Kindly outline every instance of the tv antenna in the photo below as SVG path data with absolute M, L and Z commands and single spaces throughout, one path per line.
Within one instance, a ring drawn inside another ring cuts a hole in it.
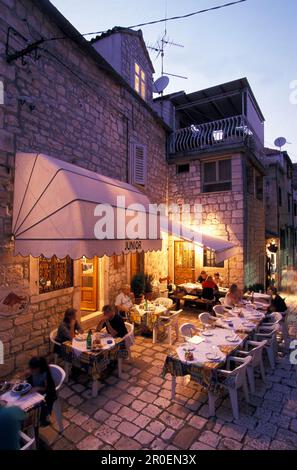
M 157 41 L 155 45 L 149 46 L 148 45 L 148 49 L 153 50 L 156 54 L 156 59 L 158 59 L 161 55 L 161 76 L 167 75 L 183 79 L 187 79 L 188 77 L 171 73 L 167 72 L 164 71 L 164 63 L 165 51 L 167 47 L 168 46 L 172 46 L 182 48 L 184 48 L 184 45 L 175 42 L 171 40 L 167 34 L 167 23 L 165 20 L 165 27 L 164 32 L 161 38 Z M 165 18 L 167 18 L 167 2 L 166 0 L 166 5 Z

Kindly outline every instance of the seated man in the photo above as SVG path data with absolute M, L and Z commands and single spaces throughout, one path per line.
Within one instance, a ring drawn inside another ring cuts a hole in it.
M 206 271 L 201 271 L 200 275 L 198 277 L 197 282 L 200 283 L 204 283 L 202 282 L 206 281 L 207 277 L 207 275 Z
M 111 336 L 115 337 L 119 337 L 121 338 L 125 336 L 128 332 L 123 319 L 110 305 L 105 305 L 102 310 L 103 314 L 103 318 L 99 322 L 96 330 L 97 332 L 101 331 L 106 326 L 107 331 Z
M 115 301 L 115 305 L 119 313 L 123 318 L 127 318 L 127 313 L 129 312 L 133 305 L 132 296 L 130 286 L 129 284 L 125 284 L 122 288 L 120 293 L 117 296 Z

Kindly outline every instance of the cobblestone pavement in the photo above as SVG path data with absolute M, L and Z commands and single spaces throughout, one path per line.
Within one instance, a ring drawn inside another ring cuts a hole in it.
M 77 382 L 70 381 L 59 393 L 62 401 L 65 430 L 63 435 L 59 435 L 55 421 L 51 426 L 41 429 L 41 438 L 51 449 L 128 450 L 148 449 L 161 450 L 190 449 L 195 450 L 232 449 L 236 450 L 255 449 L 264 450 L 297 449 L 297 375 L 296 366 L 292 366 L 289 361 L 289 352 L 279 355 L 275 371 L 268 368 L 266 385 L 256 379 L 256 393 L 250 396 L 250 403 L 247 405 L 240 393 L 240 420 L 233 420 L 228 395 L 219 398 L 216 405 L 216 418 L 208 418 L 207 394 L 194 381 L 185 387 L 179 381 L 175 402 L 171 401 L 171 378 L 167 375 L 164 381 L 160 376 L 168 347 L 164 344 L 153 344 L 151 339 L 137 337 L 133 352 L 133 362 L 124 364 L 124 378 L 119 380 L 114 372 L 102 385 L 97 398 L 91 398 L 87 377 L 81 375 Z M 297 297 L 289 298 L 291 322 L 295 320 L 297 313 Z M 184 312 L 179 323 L 186 321 L 197 322 L 197 312 Z

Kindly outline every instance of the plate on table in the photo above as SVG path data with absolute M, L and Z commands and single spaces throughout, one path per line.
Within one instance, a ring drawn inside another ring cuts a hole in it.
M 226 337 L 225 335 L 225 339 L 229 342 L 232 343 L 236 343 L 240 341 L 240 339 L 238 335 L 227 335 Z
M 15 394 L 22 396 L 28 393 L 32 388 L 31 384 L 24 382 L 20 383 L 19 383 L 13 386 L 12 391 Z
M 208 352 L 206 353 L 206 357 L 209 361 L 213 361 L 216 362 L 222 360 L 222 355 L 218 352 Z

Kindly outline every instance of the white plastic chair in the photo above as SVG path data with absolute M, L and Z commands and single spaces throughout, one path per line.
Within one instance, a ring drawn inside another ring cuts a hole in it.
M 35 449 L 35 438 L 30 437 L 23 432 L 21 431 L 20 430 L 19 435 L 22 446 L 20 449 L 21 450 L 31 450 Z
M 64 430 L 62 412 L 58 392 L 62 386 L 66 377 L 66 374 L 64 370 L 59 366 L 54 364 L 50 364 L 49 366 L 50 370 L 55 386 L 57 394 L 57 398 L 54 403 L 53 407 L 53 411 L 56 417 L 60 432 L 62 433 Z
M 222 305 L 217 305 L 213 307 L 213 311 L 215 312 L 216 317 L 223 317 L 224 315 L 228 310 Z
M 57 342 L 55 338 L 56 338 L 58 329 L 56 328 L 50 332 L 50 340 L 51 344 L 59 346 L 61 346 L 62 345 L 58 342 Z M 54 363 L 55 364 L 57 364 L 58 360 L 58 354 L 53 351 Z
M 190 338 L 197 333 L 197 328 L 194 324 L 190 323 L 185 323 L 180 326 L 180 333 L 183 337 L 186 342 L 187 338 Z
M 215 320 L 216 317 L 212 316 L 211 314 L 207 312 L 202 312 L 204 313 L 199 314 L 198 318 L 200 322 L 204 325 L 211 325 L 213 323 L 212 320 Z
M 172 332 L 175 331 L 176 337 L 176 341 L 177 341 L 179 337 L 178 318 L 180 314 L 183 310 L 181 309 L 177 311 L 170 311 L 170 316 L 161 316 L 160 319 L 163 323 L 167 330 L 168 341 L 170 346 L 172 345 Z
M 253 394 L 255 391 L 255 384 L 254 371 L 259 368 L 263 383 L 266 379 L 265 374 L 265 370 L 263 360 L 263 352 L 267 342 L 266 340 L 259 342 L 248 340 L 245 344 L 245 350 L 238 351 L 237 354 L 247 357 L 247 356 L 251 356 L 252 360 L 250 364 L 248 365 L 247 369 L 247 373 L 250 389 Z
M 249 402 L 249 396 L 246 373 L 247 372 L 247 368 L 252 361 L 252 357 L 241 358 L 230 356 L 227 361 L 227 370 L 218 369 L 217 373 L 219 378 L 221 376 L 222 380 L 220 382 L 223 387 L 228 390 L 230 398 L 233 415 L 235 420 L 239 418 L 238 403 L 238 394 L 237 389 L 243 388 L 244 393 L 246 401 Z M 214 395 L 209 394 L 209 400 L 212 400 L 209 404 L 210 408 L 210 412 L 214 412 Z M 230 370 L 230 365 L 232 361 L 236 364 L 240 364 L 234 370 Z
M 134 336 L 134 324 L 126 322 L 125 321 L 125 325 L 128 332 L 123 338 L 123 339 L 125 342 L 125 346 L 128 352 L 128 356 L 130 360 L 132 357 L 131 352 L 131 348 L 134 344 L 135 341 Z
M 155 304 L 159 304 L 159 305 L 164 307 L 169 310 L 170 309 L 172 308 L 173 304 L 173 300 L 171 298 L 165 297 L 158 297 L 154 302 Z
M 275 357 L 277 353 L 278 346 L 277 345 L 277 339 L 276 335 L 279 330 L 279 328 L 278 324 L 276 324 L 272 326 L 266 326 L 264 325 L 259 328 L 257 332 L 255 332 L 254 337 L 256 341 L 260 340 L 258 341 L 267 340 L 265 347 L 265 349 L 267 353 L 270 366 L 273 370 L 275 367 Z

